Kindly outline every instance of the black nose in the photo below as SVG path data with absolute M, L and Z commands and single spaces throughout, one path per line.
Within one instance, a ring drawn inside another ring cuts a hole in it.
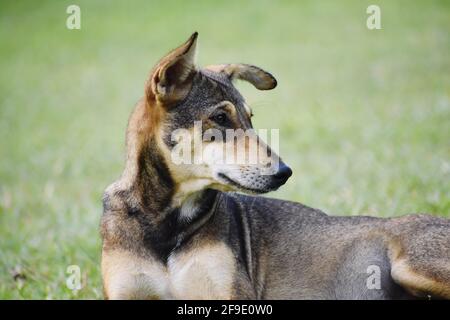
M 281 163 L 278 170 L 273 176 L 273 178 L 282 183 L 285 183 L 292 174 L 292 170 L 286 165 L 283 163 Z

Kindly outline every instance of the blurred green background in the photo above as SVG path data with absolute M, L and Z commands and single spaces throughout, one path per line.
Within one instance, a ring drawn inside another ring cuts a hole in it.
M 99 219 L 101 214 L 101 196 L 105 187 L 120 175 L 124 162 L 124 134 L 128 116 L 143 91 L 143 84 L 153 64 L 170 49 L 182 43 L 195 30 L 199 31 L 199 65 L 228 62 L 248 62 L 267 69 L 277 77 L 279 84 L 275 91 L 259 92 L 248 84 L 238 84 L 255 113 L 254 122 L 256 128 L 280 128 L 281 155 L 294 171 L 294 176 L 282 189 L 271 196 L 298 201 L 338 215 L 366 214 L 387 217 L 420 211 L 450 217 L 450 1 L 218 1 L 1 1 L 0 7 L 0 298 L 63 298 L 101 298 Z M 83 289 L 75 294 L 66 287 L 66 267 L 77 264 L 82 271 Z M 81 30 L 67 30 L 66 9 L 71 3 L 81 6 Z M 366 8 L 374 3 L 381 7 L 382 30 L 368 30 Z

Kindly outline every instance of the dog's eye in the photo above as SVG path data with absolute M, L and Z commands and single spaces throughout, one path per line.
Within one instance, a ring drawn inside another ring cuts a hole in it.
M 215 115 L 211 118 L 218 124 L 221 125 L 225 125 L 227 123 L 228 119 L 226 114 L 224 113 L 220 113 Z

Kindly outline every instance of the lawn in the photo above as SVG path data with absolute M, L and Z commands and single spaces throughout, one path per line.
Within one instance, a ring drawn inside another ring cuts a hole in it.
M 246 84 L 238 84 L 253 109 L 255 128 L 280 128 L 280 145 L 282 158 L 293 168 L 294 176 L 284 187 L 269 196 L 295 200 L 337 215 L 370 215 L 387 217 L 419 212 L 450 217 L 450 3 L 445 1 L 178 1 L 96 1 L 81 1 L 1 1 L 0 9 L 0 299 L 102 299 L 99 260 L 101 244 L 98 231 L 102 193 L 105 187 L 120 175 L 124 162 L 124 133 L 129 112 L 143 92 L 143 84 L 153 64 L 170 49 L 184 41 L 194 30 L 199 32 L 199 65 L 226 62 L 247 62 L 269 69 L 278 79 L 278 88 L 263 93 Z M 382 30 L 367 30 L 366 7 L 374 2 L 381 7 Z M 81 30 L 67 30 L 66 25 L 66 7 L 74 2 L 81 7 Z M 81 271 L 83 288 L 77 292 L 67 289 L 68 265 L 78 265 Z

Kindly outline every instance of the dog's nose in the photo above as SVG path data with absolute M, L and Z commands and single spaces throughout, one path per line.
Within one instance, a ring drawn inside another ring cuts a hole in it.
M 283 163 L 281 163 L 279 167 L 277 172 L 273 175 L 273 178 L 282 183 L 285 183 L 289 178 L 292 174 L 292 170 L 286 165 Z

